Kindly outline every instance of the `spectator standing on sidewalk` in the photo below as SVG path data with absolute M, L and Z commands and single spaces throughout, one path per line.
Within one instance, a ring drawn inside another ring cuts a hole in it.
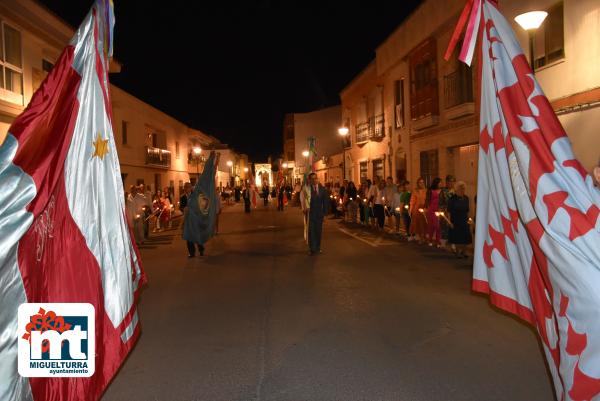
M 402 217 L 405 233 L 408 239 L 408 240 L 412 240 L 410 229 L 411 223 L 410 205 L 411 195 L 410 186 L 410 182 L 405 180 L 402 183 L 400 188 L 401 192 L 400 199 L 401 197 L 401 205 Z
M 386 179 L 385 184 L 383 191 L 385 213 L 390 229 L 392 229 L 395 225 L 395 220 L 394 213 L 395 209 L 391 205 L 393 195 L 398 191 L 397 187 L 398 186 L 394 185 L 392 177 L 388 176 Z
M 347 202 L 346 201 L 348 219 L 350 222 L 355 223 L 357 222 L 357 204 L 359 199 L 357 197 L 358 191 L 355 185 L 352 181 L 349 181 L 346 192 Z
M 390 200 L 388 205 L 390 212 L 393 217 L 395 225 L 394 226 L 394 233 L 399 236 L 400 232 L 400 225 L 402 214 L 402 206 L 401 197 L 400 186 L 394 186 L 395 191 L 389 192 Z
M 428 191 L 427 192 L 426 203 L 428 226 L 427 236 L 429 242 L 429 246 L 435 245 L 440 248 L 441 231 L 440 230 L 439 203 L 441 189 L 439 188 L 441 181 L 440 177 L 436 177 L 432 182 Z
M 373 203 L 374 204 L 373 211 L 376 221 L 376 227 L 380 230 L 384 230 L 385 220 L 385 200 L 384 191 L 385 185 L 383 180 L 379 179 L 377 181 L 376 190 Z
M 445 179 L 445 186 L 441 189 L 439 203 L 439 208 L 440 212 L 447 213 L 449 208 L 447 206 L 450 199 L 455 193 L 455 189 L 454 189 L 456 181 L 453 175 L 447 175 Z M 442 218 L 441 217 L 440 221 L 441 243 L 442 247 L 446 247 L 448 236 L 449 225 L 446 219 Z
M 466 248 L 472 241 L 471 231 L 468 223 L 469 205 L 469 199 L 466 193 L 466 184 L 461 181 L 456 184 L 456 194 L 448 200 L 448 211 L 450 215 L 451 226 L 449 228 L 448 239 L 451 244 L 455 245 L 457 257 L 461 257 L 466 258 Z
M 425 183 L 423 178 L 419 177 L 417 181 L 417 186 L 414 192 L 412 193 L 410 203 L 411 225 L 411 233 L 414 239 L 421 243 L 424 241 L 427 228 L 427 220 L 425 214 L 425 206 L 427 191 L 425 188 Z
M 375 182 L 373 183 L 369 180 L 367 180 L 367 184 L 368 190 L 366 196 L 367 201 L 366 202 L 367 207 L 366 210 L 366 216 L 365 220 L 367 225 L 374 227 L 376 223 L 373 212 L 374 201 L 377 194 L 377 187 L 378 177 L 375 177 Z

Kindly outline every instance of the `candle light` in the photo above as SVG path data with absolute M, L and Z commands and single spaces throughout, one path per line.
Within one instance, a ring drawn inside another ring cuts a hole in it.
M 406 205 L 403 207 L 408 210 L 410 208 L 408 207 L 410 206 Z
M 420 213 L 424 213 L 424 209 L 423 208 L 419 208 L 418 210 Z
M 395 209 L 398 213 L 400 211 L 400 207 L 396 207 Z
M 439 217 L 440 215 L 440 213 L 436 211 L 435 214 L 436 217 Z

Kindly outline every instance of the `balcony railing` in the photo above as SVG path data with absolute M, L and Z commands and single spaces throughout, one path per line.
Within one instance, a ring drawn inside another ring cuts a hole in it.
M 367 142 L 369 139 L 369 124 L 368 122 L 364 122 L 356 125 L 356 142 L 359 143 Z
M 382 138 L 385 136 L 384 121 L 384 115 L 380 114 L 369 118 L 368 121 L 356 125 L 356 143 L 362 143 L 366 142 L 370 140 L 377 140 Z
M 369 139 L 376 140 L 384 137 L 385 132 L 384 127 L 384 115 L 380 114 L 373 117 L 369 118 Z
M 445 106 L 447 109 L 453 107 L 463 104 L 473 102 L 473 90 L 471 69 L 460 67 L 458 70 L 444 77 L 444 86 Z
M 159 148 L 150 147 L 146 146 L 146 158 L 145 162 L 147 166 L 148 165 L 165 168 L 169 168 L 171 161 L 171 152 L 167 150 Z

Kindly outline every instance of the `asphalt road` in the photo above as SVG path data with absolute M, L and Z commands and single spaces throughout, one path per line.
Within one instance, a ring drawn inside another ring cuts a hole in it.
M 174 401 L 319 400 L 405 400 L 547 401 L 555 398 L 535 332 L 519 321 L 491 307 L 486 298 L 470 292 L 470 262 L 454 259 L 444 252 L 410 243 L 400 243 L 353 228 L 341 227 L 337 221 L 326 221 L 322 255 L 308 256 L 302 237 L 302 222 L 298 208 L 280 212 L 260 207 L 247 216 L 238 205 L 225 209 L 220 220 L 220 234 L 207 244 L 207 256 L 189 260 L 178 230 L 158 234 L 141 250 L 149 283 L 142 293 L 139 309 L 143 332 L 138 344 L 103 397 L 103 401 L 164 400 Z

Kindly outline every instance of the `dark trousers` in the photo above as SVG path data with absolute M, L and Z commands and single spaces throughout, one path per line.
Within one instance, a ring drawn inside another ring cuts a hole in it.
M 322 230 L 323 218 L 309 217 L 308 242 L 311 253 L 316 253 L 320 251 L 321 247 L 321 242 Z
M 186 241 L 188 252 L 189 255 L 191 256 L 195 256 L 195 245 L 196 245 L 201 255 L 203 254 L 204 248 L 202 244 L 195 244 L 195 243 L 190 241 Z
M 411 219 L 410 214 L 405 212 L 402 216 L 403 217 L 404 225 L 406 232 L 407 235 L 410 235 L 410 231 Z
M 283 197 L 284 196 L 278 196 L 277 200 L 278 202 L 278 206 L 277 210 L 279 211 L 283 211 L 284 210 Z
M 244 200 L 245 211 L 246 213 L 250 213 L 251 209 L 250 210 L 250 205 L 251 205 L 249 200 Z
M 375 204 L 373 208 L 373 212 L 375 217 L 380 228 L 383 228 L 385 223 L 385 215 L 384 206 L 380 204 Z
M 264 204 L 264 206 L 268 206 L 268 196 L 266 196 L 263 198 Z

